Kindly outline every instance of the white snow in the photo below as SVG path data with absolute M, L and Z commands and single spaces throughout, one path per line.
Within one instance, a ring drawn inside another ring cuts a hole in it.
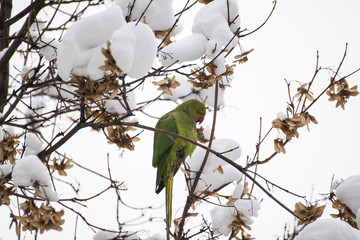
M 59 43 L 56 39 L 52 38 L 48 38 L 43 36 L 40 41 L 38 45 L 40 48 L 40 52 L 46 59 L 48 61 L 54 60 L 57 56 L 57 49 L 59 45 Z
M 58 50 L 58 73 L 62 79 L 68 80 L 71 72 L 77 75 L 89 77 L 94 80 L 102 78 L 105 73 L 98 68 L 104 64 L 105 58 L 101 52 L 101 48 L 106 46 L 107 41 L 111 41 L 111 45 L 110 50 L 119 68 L 125 73 L 134 78 L 141 77 L 147 73 L 155 60 L 157 49 L 155 37 L 153 32 L 149 26 L 141 22 L 137 24 L 134 22 L 126 23 L 122 14 L 122 9 L 118 6 L 114 6 L 110 8 L 74 23 L 67 31 L 63 40 L 60 44 Z
M 44 112 L 46 103 L 44 97 L 42 96 L 31 97 L 30 108 L 25 108 L 24 114 L 27 118 L 26 120 L 27 122 L 32 124 L 32 127 L 36 128 L 37 127 L 40 125 L 41 125 L 41 121 L 38 121 L 43 119 L 40 115 Z
M 213 85 L 213 86 L 206 89 L 201 89 L 198 95 L 199 95 L 200 98 L 202 102 L 208 106 L 210 106 L 213 108 L 214 108 L 215 98 L 215 85 Z M 224 97 L 224 93 L 225 89 L 223 89 L 219 88 L 217 99 L 217 105 L 218 109 L 222 106 L 226 105 L 225 104 Z
M 277 113 L 277 118 L 279 118 L 281 120 L 285 120 L 287 117 L 286 113 L 282 111 Z
M 213 62 L 216 67 L 215 69 L 215 73 L 216 75 L 220 75 L 226 72 L 225 59 L 224 53 L 222 53 L 216 57 Z
M 180 86 L 176 87 L 175 89 L 171 89 L 172 95 L 164 94 L 161 96 L 165 99 L 167 99 L 175 101 L 182 97 L 182 100 L 185 96 L 189 96 L 184 99 L 184 100 L 188 100 L 189 97 L 193 97 L 191 96 L 192 90 L 192 84 L 188 82 L 188 78 L 186 76 L 178 74 L 175 75 L 175 79 L 178 83 L 179 81 Z
M 35 155 L 28 155 L 17 161 L 13 169 L 12 178 L 13 176 L 13 182 L 15 186 L 21 186 L 25 187 L 28 186 L 32 186 L 36 183 L 40 185 L 40 190 L 43 192 L 39 195 L 47 200 L 54 201 L 58 201 L 58 196 L 57 192 L 53 190 L 49 173 L 46 167 L 39 158 Z
M 217 152 L 221 153 L 224 156 L 234 161 L 241 157 L 241 149 L 239 143 L 232 139 L 224 138 L 222 139 L 218 139 L 213 141 L 213 145 L 212 149 Z M 210 160 L 209 164 L 211 163 L 212 166 L 215 167 L 218 165 L 225 165 L 229 164 L 227 163 L 221 159 L 212 154 L 210 156 Z M 208 164 L 206 165 L 209 166 Z
M 164 236 L 158 233 L 155 234 L 146 239 L 147 240 L 163 240 L 164 238 Z
M 238 16 L 238 6 L 236 0 L 217 0 L 211 2 L 203 7 L 195 16 L 194 23 L 192 29 L 193 33 L 200 33 L 204 35 L 208 40 L 206 47 L 206 53 L 209 57 L 213 57 L 217 55 L 228 43 L 233 37 L 235 32 L 240 26 L 240 18 L 236 16 Z M 236 47 L 238 40 L 236 36 L 225 49 L 230 49 Z M 229 11 L 229 17 L 228 14 L 228 9 Z M 229 27 L 229 22 L 231 23 Z M 229 6 L 227 5 L 229 2 Z
M 138 123 L 139 121 L 137 117 L 135 116 L 129 116 L 125 118 L 124 117 L 123 121 L 129 123 Z
M 149 70 L 154 62 L 156 55 L 157 49 L 156 40 L 153 32 L 149 26 L 140 22 L 136 25 L 135 21 L 127 24 L 120 29 L 115 32 L 111 40 L 111 45 L 110 49 L 113 56 L 116 62 L 118 67 L 125 73 L 131 77 L 136 78 L 144 76 Z
M 173 2 L 173 0 L 156 0 L 151 3 L 145 14 L 145 21 L 155 32 L 155 30 L 162 31 L 167 30 L 171 28 L 175 22 L 175 18 L 172 6 Z M 147 0 L 143 2 L 150 2 Z
M 0 141 L 2 141 L 4 137 L 15 134 L 14 129 L 14 127 L 10 126 L 6 126 L 6 130 L 3 126 L 1 127 L 0 128 Z M 0 112 L 0 119 L 3 116 Z
M 97 232 L 93 237 L 93 240 L 109 240 L 114 239 L 119 235 L 116 233 L 110 232 L 101 231 Z
M 201 101 L 204 102 L 205 105 L 210 106 L 213 108 L 214 108 L 215 98 L 215 85 L 213 85 L 213 86 L 206 89 L 201 89 L 198 95 L 199 95 Z M 218 95 L 218 109 L 225 106 L 225 102 L 224 95 L 227 87 L 223 88 L 219 88 Z M 222 83 L 225 84 L 231 84 L 233 76 L 226 76 L 222 77 Z
M 0 166 L 0 178 L 3 177 L 4 177 L 11 173 L 12 171 L 13 165 L 11 164 L 3 164 L 1 165 Z
M 119 234 L 114 232 L 99 231 L 93 236 L 93 240 L 108 240 L 119 239 L 122 237 L 119 237 Z M 128 236 L 130 236 L 126 239 L 140 239 L 137 233 L 136 233 L 132 231 L 126 231 Z M 117 238 L 118 236 L 119 238 Z
M 238 199 L 234 204 L 234 206 L 230 207 L 226 207 L 218 206 L 214 207 L 210 212 L 211 215 L 213 228 L 226 237 L 230 233 L 231 229 L 227 226 L 232 223 L 234 219 L 232 218 L 231 214 L 236 214 L 234 215 L 240 214 L 245 217 L 244 219 L 245 224 L 249 225 L 253 223 L 253 218 L 258 216 L 258 212 L 260 209 L 260 204 L 258 200 L 254 199 Z
M 336 195 L 340 202 L 347 205 L 354 214 L 356 215 L 360 208 L 360 190 L 359 192 L 360 186 L 360 175 L 353 175 L 344 181 L 340 183 L 336 189 Z
M 156 40 L 154 34 L 147 24 L 139 23 L 136 27 L 134 23 L 128 23 L 134 28 L 136 37 L 136 45 L 134 53 L 133 63 L 131 68 L 129 72 L 127 73 L 130 77 L 135 78 L 141 77 L 147 73 L 151 67 L 154 62 L 156 56 L 157 50 Z
M 110 49 L 113 56 L 115 60 L 117 65 L 124 73 L 128 73 L 132 67 L 135 49 L 135 46 L 136 38 L 133 26 L 126 24 L 125 26 L 114 32 L 113 36 L 112 36 Z
M 38 20 L 33 23 L 32 23 L 29 29 L 28 35 L 34 40 L 36 40 L 40 35 L 42 33 L 45 26 L 46 21 L 40 19 L 36 19 Z
M 205 139 L 210 139 L 211 137 L 211 127 L 209 125 L 205 125 L 207 126 L 203 127 L 203 134 Z
M 126 114 L 127 112 L 124 107 L 125 105 L 124 101 L 121 99 L 113 99 L 109 100 L 105 100 L 105 105 L 106 111 L 113 114 L 117 114 L 121 115 L 122 114 Z M 127 93 L 127 101 L 129 105 L 130 109 L 134 109 L 136 106 L 136 104 L 135 95 L 133 91 Z
M 36 19 L 38 20 L 32 24 L 29 29 L 29 35 L 32 39 L 34 41 L 38 40 L 37 41 L 37 45 L 40 49 L 40 53 L 46 58 L 46 60 L 50 61 L 55 59 L 57 55 L 56 49 L 57 49 L 59 43 L 56 39 L 47 37 L 43 32 L 44 29 L 46 24 L 46 21 L 40 19 Z M 40 39 L 38 38 L 41 37 Z
M 82 19 L 74 23 L 67 31 L 62 42 L 60 44 L 58 50 L 58 57 L 57 61 L 58 67 L 58 74 L 63 80 L 67 81 L 71 72 L 73 71 L 77 74 L 83 76 L 89 75 L 86 70 L 91 58 L 94 57 L 93 52 L 95 52 L 96 57 L 102 55 L 100 48 L 102 45 L 106 44 L 106 41 L 110 39 L 114 31 L 118 29 L 125 24 L 125 22 L 120 6 L 113 6 L 103 11 Z
M 35 67 L 33 67 L 28 65 L 24 65 L 21 70 L 19 74 L 23 77 L 24 76 L 27 74 L 29 78 L 32 78 L 34 76 L 35 72 Z
M 199 192 L 198 193 L 199 197 L 202 193 L 202 191 L 208 191 L 212 192 L 221 188 L 235 181 L 238 181 L 242 179 L 242 173 L 237 170 L 233 167 L 229 165 L 225 165 L 227 166 L 222 166 L 223 173 L 222 173 L 217 170 L 206 173 L 202 173 L 200 176 L 200 179 L 195 189 L 195 193 Z M 196 174 L 192 174 L 191 177 L 194 178 Z
M 245 224 L 250 225 L 254 222 L 253 216 L 254 217 L 258 217 L 258 212 L 260 209 L 260 203 L 258 200 L 254 199 L 239 199 L 234 203 L 234 207 L 237 213 L 241 214 L 241 215 L 246 217 L 245 221 L 244 219 Z
M 116 0 L 115 3 L 117 5 L 122 9 L 123 16 L 129 18 L 129 21 L 135 21 L 140 18 L 140 17 L 145 9 L 149 1 L 139 0 L 141 1 L 125 0 Z M 131 9 L 131 13 L 130 11 Z
M 89 60 L 87 65 L 83 68 L 79 67 L 80 68 L 75 68 L 74 73 L 80 75 L 88 76 L 92 79 L 95 80 L 100 79 L 104 76 L 104 72 L 99 69 L 99 67 L 104 65 L 106 58 L 101 52 L 101 47 L 102 47 L 106 48 L 105 43 L 97 48 L 95 48 L 92 52 L 91 50 L 91 55 L 89 56 Z M 110 74 L 109 70 L 106 74 Z
M 210 212 L 212 221 L 212 225 L 214 229 L 215 229 L 221 234 L 225 236 L 226 236 L 230 233 L 231 229 L 227 227 L 233 220 L 232 216 L 231 216 L 233 209 L 232 207 L 226 207 L 216 206 L 218 207 L 214 207 Z
M 25 156 L 30 155 L 37 155 L 42 149 L 42 144 L 38 137 L 33 133 L 28 133 L 27 132 L 25 141 L 26 147 L 25 154 L 24 154 Z
M 242 183 L 240 182 L 242 181 L 238 181 L 236 186 L 233 192 L 232 197 L 233 198 L 240 198 L 242 193 L 243 193 L 244 187 Z
M 299 234 L 295 239 L 296 240 L 353 240 L 360 240 L 360 231 L 352 227 L 347 223 L 338 219 L 319 219 L 314 222 L 306 226 Z
M 359 193 L 360 185 L 360 175 L 355 175 L 351 176 L 342 182 L 338 183 L 337 181 L 336 194 L 337 198 L 341 201 L 340 202 L 348 206 L 352 212 L 356 215 L 356 221 L 358 225 L 358 229 L 360 225 L 360 191 Z
M 2 141 L 4 137 L 5 137 L 7 133 L 3 127 L 1 127 L 0 130 L 0 141 Z M 0 112 L 0 118 L 1 120 L 2 115 Z
M 194 34 L 170 44 L 164 48 L 162 50 L 159 54 L 161 62 L 164 67 L 168 67 L 176 63 L 179 64 L 187 61 L 191 61 L 196 60 L 203 56 L 205 52 L 205 47 L 207 40 L 203 34 L 198 33 L 194 33 Z
M 56 98 L 61 96 L 61 98 L 68 99 L 74 99 L 75 97 L 75 90 L 78 89 L 70 85 L 64 84 L 60 84 L 56 86 L 58 87 L 50 86 L 44 90 L 43 94 L 46 95 L 54 97 L 56 97 Z
M 167 30 L 171 28 L 175 22 L 175 18 L 172 6 L 173 2 L 172 0 L 155 0 L 157 1 L 152 1 L 142 18 L 141 21 L 149 25 L 153 31 L 163 31 Z M 129 21 L 137 21 L 142 15 L 146 8 L 150 2 L 150 0 L 135 0 L 137 1 L 129 0 L 117 0 L 116 4 L 120 6 L 123 12 L 123 15 L 126 16 L 130 15 Z M 131 14 L 130 13 L 130 9 L 132 9 Z
M 241 150 L 240 146 L 238 142 L 232 139 L 222 138 L 224 139 L 215 139 L 212 144 L 212 149 L 217 152 L 222 153 L 226 157 L 234 161 L 241 157 Z M 196 171 L 200 168 L 201 164 L 206 152 L 207 151 L 199 147 L 195 149 L 195 150 L 191 157 L 187 162 L 192 170 Z M 210 173 L 220 165 L 224 166 L 229 164 L 225 162 L 225 161 L 211 153 L 210 153 L 204 169 L 202 173 Z
M 219 189 L 219 188 L 232 182 L 241 180 L 242 176 L 242 173 L 218 157 L 211 153 L 210 152 L 208 159 L 201 175 L 200 180 L 197 185 L 195 192 L 202 191 L 213 191 Z M 240 157 L 241 153 L 241 149 L 239 144 L 235 140 L 229 139 L 218 139 L 213 141 L 212 149 L 222 154 L 226 157 L 234 161 Z M 205 155 L 206 151 L 203 149 L 198 147 L 187 161 L 187 163 L 192 172 L 191 177 L 194 178 L 201 165 Z M 221 166 L 223 173 L 218 170 L 216 170 Z

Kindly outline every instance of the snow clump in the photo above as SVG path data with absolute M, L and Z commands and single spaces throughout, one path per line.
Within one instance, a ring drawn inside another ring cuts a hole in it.
M 240 181 L 242 177 L 242 173 L 218 157 L 211 153 L 210 152 L 205 166 L 200 177 L 200 180 L 197 185 L 195 191 L 201 194 L 202 191 L 213 191 L 232 182 L 236 181 Z M 235 140 L 229 139 L 218 139 L 213 141 L 212 149 L 217 152 L 222 153 L 222 155 L 234 161 L 240 158 L 241 153 L 241 149 L 239 144 Z M 191 171 L 191 179 L 194 179 L 197 171 L 199 170 L 205 155 L 206 150 L 198 147 L 194 152 L 191 157 L 187 162 L 188 165 Z
M 296 240 L 353 240 L 360 240 L 360 231 L 352 227 L 347 223 L 338 219 L 319 219 L 314 222 L 306 226 L 299 234 L 295 239 Z
M 179 64 L 188 61 L 192 61 L 198 59 L 204 55 L 206 49 L 205 47 L 207 40 L 204 35 L 199 33 L 196 33 L 184 38 L 170 44 L 162 49 L 159 54 L 161 62 L 164 67 L 168 67 L 174 64 Z
M 211 2 L 203 7 L 195 16 L 194 23 L 192 29 L 192 33 L 200 33 L 204 35 L 208 40 L 206 44 L 206 55 L 209 57 L 213 57 L 217 55 L 222 49 L 225 45 L 228 50 L 232 48 L 237 46 L 238 38 L 233 34 L 240 28 L 240 21 L 238 7 L 236 0 L 217 0 Z M 226 45 L 230 42 L 230 43 L 227 47 Z
M 94 62 L 98 57 L 105 59 L 102 55 L 101 50 L 101 46 L 105 45 L 107 40 L 109 40 L 114 32 L 125 24 L 125 20 L 119 6 L 114 6 L 103 11 L 82 19 L 74 23 L 67 31 L 58 49 L 58 58 L 57 62 L 58 66 L 58 74 L 63 80 L 67 81 L 71 72 L 81 76 L 88 76 L 87 68 L 90 61 Z M 103 75 L 102 71 L 98 69 L 94 69 L 97 71 L 93 72 L 91 78 L 95 78 Z M 103 60 L 101 65 L 104 65 Z
M 24 77 L 26 74 L 28 79 L 29 77 L 29 79 L 33 77 L 34 77 L 35 73 L 35 67 L 30 66 L 26 65 L 24 65 L 21 70 L 19 74 L 22 77 Z
M 129 0 L 118 0 L 114 3 L 121 7 L 123 15 L 127 17 L 129 21 L 137 21 L 141 16 L 141 21 L 146 23 L 154 31 L 164 31 L 168 30 L 172 27 L 176 20 L 174 12 L 172 7 L 173 1 L 171 0 L 158 0 L 154 1 L 146 0 L 135 0 L 137 1 Z
M 119 235 L 117 233 L 111 232 L 100 231 L 98 232 L 93 236 L 93 240 L 106 240 L 117 239 L 115 238 Z
M 231 230 L 228 226 L 232 223 L 234 219 L 233 220 L 232 214 L 236 215 L 240 215 L 244 217 L 244 223 L 247 225 L 251 225 L 253 222 L 253 218 L 258 216 L 258 212 L 260 209 L 260 202 L 255 199 L 239 199 L 235 202 L 233 207 L 226 207 L 218 206 L 213 208 L 210 212 L 211 215 L 213 228 L 217 230 L 221 234 L 225 236 L 229 234 Z
M 314 222 L 306 226 L 299 234 L 294 240 L 320 240 L 324 239 L 329 240 L 360 240 L 360 231 L 357 229 L 352 227 L 347 223 L 338 219 L 319 219 Z M 360 187 L 360 175 L 354 175 L 343 181 L 336 181 L 333 185 L 336 191 L 336 196 L 340 202 L 348 206 L 353 213 L 356 214 L 356 221 L 358 226 L 360 226 L 360 193 L 358 190 Z
M 278 118 L 282 121 L 286 119 L 287 117 L 286 113 L 282 111 L 277 113 L 277 118 Z
M 141 77 L 146 74 L 151 67 L 155 59 L 157 50 L 156 41 L 154 34 L 148 25 L 141 23 L 136 24 L 134 21 L 130 23 L 126 24 L 121 28 L 119 30 L 115 31 L 111 39 L 111 44 L 110 49 L 118 67 L 125 73 L 129 76 L 133 78 L 137 78 Z
M 171 89 L 172 95 L 164 94 L 161 96 L 165 99 L 168 99 L 174 101 L 181 99 L 185 102 L 185 101 L 191 99 L 195 95 L 191 94 L 193 90 L 192 84 L 188 82 L 188 78 L 186 76 L 178 74 L 175 74 L 175 79 L 178 83 L 179 81 L 180 86 L 176 87 L 175 89 Z
M 356 221 L 358 226 L 360 226 L 360 191 L 359 193 L 360 185 L 360 175 L 353 175 L 339 184 L 336 189 L 336 195 L 340 202 L 344 204 L 349 207 L 352 212 L 356 215 Z
M 114 6 L 101 12 L 82 19 L 71 26 L 66 33 L 63 40 L 60 44 L 58 50 L 58 72 L 60 77 L 68 81 L 70 73 L 81 76 L 89 77 L 93 80 L 101 79 L 105 73 L 98 67 L 103 66 L 106 59 L 101 50 L 102 47 L 106 47 L 107 41 L 111 42 L 110 50 L 119 68 L 130 77 L 135 78 L 141 77 L 147 73 L 155 60 L 157 49 L 155 37 L 153 31 L 147 24 L 134 22 L 126 23 L 122 13 L 122 9 L 118 6 Z
M 17 161 L 13 169 L 12 178 L 13 176 L 13 182 L 15 186 L 20 186 L 24 187 L 29 186 L 34 186 L 35 183 L 39 185 L 41 192 L 40 196 L 50 201 L 58 201 L 58 196 L 57 192 L 52 189 L 52 185 L 49 173 L 46 167 L 39 158 L 35 155 L 28 155 Z
M 238 142 L 232 139 L 222 138 L 224 139 L 217 139 L 213 141 L 212 146 L 213 150 L 220 153 L 224 156 L 234 161 L 241 157 L 241 150 L 240 146 Z M 187 162 L 193 171 L 198 171 L 202 163 L 202 158 L 205 156 L 206 150 L 202 148 L 197 147 L 191 157 Z M 210 153 L 204 169 L 202 173 L 210 173 L 220 165 L 224 166 L 229 164 L 228 163 L 211 153 Z
M 118 233 L 114 232 L 99 231 L 93 236 L 93 240 L 107 240 L 120 239 L 120 237 Z M 127 235 L 128 235 L 130 239 L 140 239 L 140 238 L 137 233 L 131 231 L 127 231 Z
M 119 115 L 127 113 L 125 103 L 123 100 L 117 99 L 111 99 L 109 100 L 104 100 L 106 111 L 110 113 Z M 127 102 L 129 106 L 130 109 L 132 109 L 136 108 L 136 104 L 135 95 L 133 91 L 126 93 L 127 98 Z
M 0 178 L 5 177 L 11 173 L 12 171 L 13 165 L 11 164 L 4 164 L 0 165 Z
M 42 149 L 42 144 L 38 137 L 33 133 L 28 133 L 27 132 L 25 141 L 26 147 L 24 156 L 32 155 L 37 155 Z
M 217 67 L 215 71 L 217 75 L 221 75 L 226 71 L 224 55 L 219 53 L 224 49 L 229 50 L 237 46 L 238 42 L 238 37 L 234 36 L 240 27 L 240 21 L 237 2 L 236 0 L 226 1 L 228 0 L 217 0 L 211 2 L 200 9 L 196 14 L 192 28 L 193 34 L 187 37 L 174 42 L 165 47 L 159 54 L 161 62 L 164 67 L 168 67 L 176 63 L 180 64 L 181 62 L 192 61 L 198 59 L 205 54 L 209 58 L 215 58 L 214 63 Z
M 38 46 L 40 49 L 40 53 L 45 57 L 47 61 L 50 61 L 55 59 L 57 55 L 56 50 L 58 46 L 59 42 L 54 38 L 50 38 L 46 36 L 43 31 L 44 31 L 46 21 L 40 20 L 42 19 L 37 19 L 37 21 L 32 24 L 29 29 L 29 37 L 31 37 L 33 41 L 36 41 Z
M 213 108 L 214 108 L 215 98 L 215 85 L 212 86 L 205 89 L 201 89 L 198 94 L 200 99 L 204 104 Z M 220 108 L 225 106 L 225 97 L 226 87 L 222 88 L 219 88 L 218 92 L 217 108 L 220 109 Z M 233 77 L 234 76 L 226 76 L 221 78 L 223 79 L 219 81 L 223 83 L 224 84 L 231 84 Z

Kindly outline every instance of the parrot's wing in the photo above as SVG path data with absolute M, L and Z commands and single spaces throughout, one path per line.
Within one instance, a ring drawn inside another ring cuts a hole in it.
M 164 166 L 163 167 L 157 165 L 165 165 L 167 158 L 172 147 L 174 143 L 173 140 L 164 134 L 159 132 L 155 132 L 154 139 L 154 151 L 152 164 L 155 168 L 157 166 L 161 168 L 165 167 Z M 176 115 L 171 112 L 169 112 L 169 113 L 165 115 L 160 119 L 156 125 L 156 128 L 175 133 L 178 133 L 178 129 L 176 121 L 175 116 Z

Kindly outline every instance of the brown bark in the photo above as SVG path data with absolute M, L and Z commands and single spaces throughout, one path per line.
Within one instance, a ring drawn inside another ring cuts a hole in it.
M 8 91 L 9 73 L 9 64 L 8 62 L 3 64 L 0 67 L 0 112 L 3 112 L 3 107 L 6 100 Z M 0 22 L 5 22 L 5 20 L 10 18 L 11 14 L 12 6 L 12 0 L 0 0 Z M 2 28 L 0 32 L 0 51 L 8 47 L 9 45 L 9 30 L 10 26 L 9 26 Z

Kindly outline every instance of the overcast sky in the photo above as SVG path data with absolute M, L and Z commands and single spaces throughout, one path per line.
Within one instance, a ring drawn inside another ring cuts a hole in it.
M 356 0 L 339 1 L 335 0 L 293 0 L 291 1 L 278 1 L 274 14 L 263 28 L 240 41 L 244 50 L 255 49 L 248 57 L 249 61 L 239 67 L 231 88 L 227 89 L 226 102 L 227 106 L 220 112 L 216 129 L 217 138 L 229 137 L 237 140 L 241 145 L 243 152 L 240 163 L 244 164 L 247 155 L 253 156 L 259 133 L 259 117 L 263 118 L 263 134 L 269 129 L 271 122 L 280 111 L 285 111 L 287 98 L 285 78 L 289 81 L 296 80 L 304 83 L 310 81 L 315 68 L 317 50 L 319 53 L 321 66 L 335 69 L 343 55 L 346 43 L 348 43 L 348 53 L 340 73 L 345 75 L 360 67 L 360 2 Z M 355 174 L 360 174 L 359 169 L 360 100 L 359 96 L 350 100 L 344 109 L 335 109 L 335 102 L 329 102 L 325 95 L 309 112 L 318 119 L 319 125 L 310 124 L 310 133 L 305 128 L 300 131 L 300 138 L 294 140 L 286 146 L 287 155 L 279 155 L 268 163 L 259 167 L 258 172 L 271 181 L 295 193 L 308 196 L 308 201 L 322 198 L 317 193 L 328 193 L 333 174 L 337 180 Z M 164 199 L 164 194 L 155 195 L 155 169 L 151 167 L 152 144 L 152 133 L 143 133 L 134 153 L 126 152 L 122 154 L 111 146 L 99 142 L 104 139 L 93 132 L 83 136 L 76 136 L 64 147 L 76 161 L 105 174 L 107 173 L 106 152 L 110 153 L 110 161 L 114 176 L 121 181 L 126 179 L 126 184 L 131 191 L 123 193 L 124 200 L 136 207 L 160 206 Z M 293 221 L 293 217 L 258 190 L 253 195 L 263 200 L 260 215 L 252 226 L 251 234 L 258 239 L 274 239 L 282 234 L 284 223 Z M 240 0 L 239 5 L 242 28 L 252 30 L 261 24 L 267 16 L 273 6 L 270 0 Z M 97 201 L 88 205 L 97 209 L 85 214 L 97 223 L 107 227 L 106 223 L 115 228 L 117 223 L 111 218 L 111 210 Z M 66 221 L 63 232 L 52 232 L 37 239 L 46 239 L 54 235 L 58 239 L 69 239 L 73 238 L 75 215 L 65 215 Z M 181 194 L 174 193 L 174 201 L 173 210 L 176 217 L 180 216 L 185 196 L 182 195 L 184 187 L 182 174 L 177 174 L 174 189 L 181 189 Z M 91 183 L 82 178 L 81 171 L 69 175 L 81 181 L 84 193 L 92 193 L 106 185 L 98 179 Z M 315 96 L 327 85 L 331 72 L 325 70 L 315 82 L 313 92 Z M 299 199 L 293 198 L 277 189 L 269 189 L 292 210 Z M 266 158 L 273 150 L 272 139 L 278 136 L 275 130 L 261 150 L 260 158 Z M 78 239 L 91 239 L 92 232 L 79 220 Z M 3 234 L 7 231 L 7 224 L 1 224 L 0 235 L 3 239 L 16 239 L 12 229 L 10 238 Z M 360 73 L 348 78 L 349 85 L 359 85 Z M 141 211 L 124 211 L 128 219 L 133 219 L 140 215 Z M 164 208 L 151 212 L 154 217 L 164 217 Z M 168 110 L 164 108 L 154 108 L 155 114 L 159 116 Z M 156 218 L 157 228 L 161 229 L 165 226 L 160 218 Z M 150 120 L 146 124 L 154 127 L 155 121 Z M 107 200 L 114 197 L 109 195 Z
M 272 119 L 276 117 L 276 113 L 285 109 L 287 97 L 286 86 L 283 79 L 307 82 L 311 79 L 315 68 L 316 54 L 319 50 L 320 66 L 336 68 L 343 55 L 346 41 L 348 45 L 348 54 L 340 72 L 345 75 L 360 67 L 360 17 L 356 10 L 360 8 L 360 1 L 304 1 L 279 1 L 273 16 L 265 27 L 242 41 L 244 48 L 254 48 L 255 50 L 249 57 L 249 61 L 239 68 L 239 81 L 235 81 L 229 99 L 234 96 L 239 107 L 239 138 L 245 154 L 254 151 L 254 140 L 256 142 L 259 117 L 263 116 L 264 130 L 267 130 Z M 309 200 L 313 200 L 321 198 L 317 193 L 328 193 L 333 173 L 336 179 L 346 178 L 353 174 L 359 174 L 359 166 L 360 102 L 359 97 L 354 98 L 345 106 L 346 110 L 336 109 L 333 102 L 328 102 L 326 96 L 309 111 L 318 119 L 319 125 L 311 124 L 309 134 L 304 128 L 300 133 L 300 138 L 295 140 L 286 148 L 288 154 L 279 156 L 266 165 L 259 167 L 259 173 L 283 187 L 300 195 L 307 195 Z M 293 218 L 269 199 L 265 198 L 262 205 L 262 210 L 259 217 L 253 227 L 253 233 L 259 239 L 276 239 L 275 236 L 280 234 L 285 221 Z M 271 7 L 270 1 L 240 1 L 240 8 L 243 27 L 252 29 L 262 21 Z M 313 90 L 314 96 L 328 84 L 329 72 L 325 71 L 320 76 Z M 359 74 L 349 78 L 349 85 L 359 85 Z M 290 197 L 286 194 L 282 194 L 280 190 L 275 190 L 274 194 L 284 200 Z M 287 205 L 293 210 L 296 199 L 291 198 Z M 266 151 L 260 156 L 267 157 Z

